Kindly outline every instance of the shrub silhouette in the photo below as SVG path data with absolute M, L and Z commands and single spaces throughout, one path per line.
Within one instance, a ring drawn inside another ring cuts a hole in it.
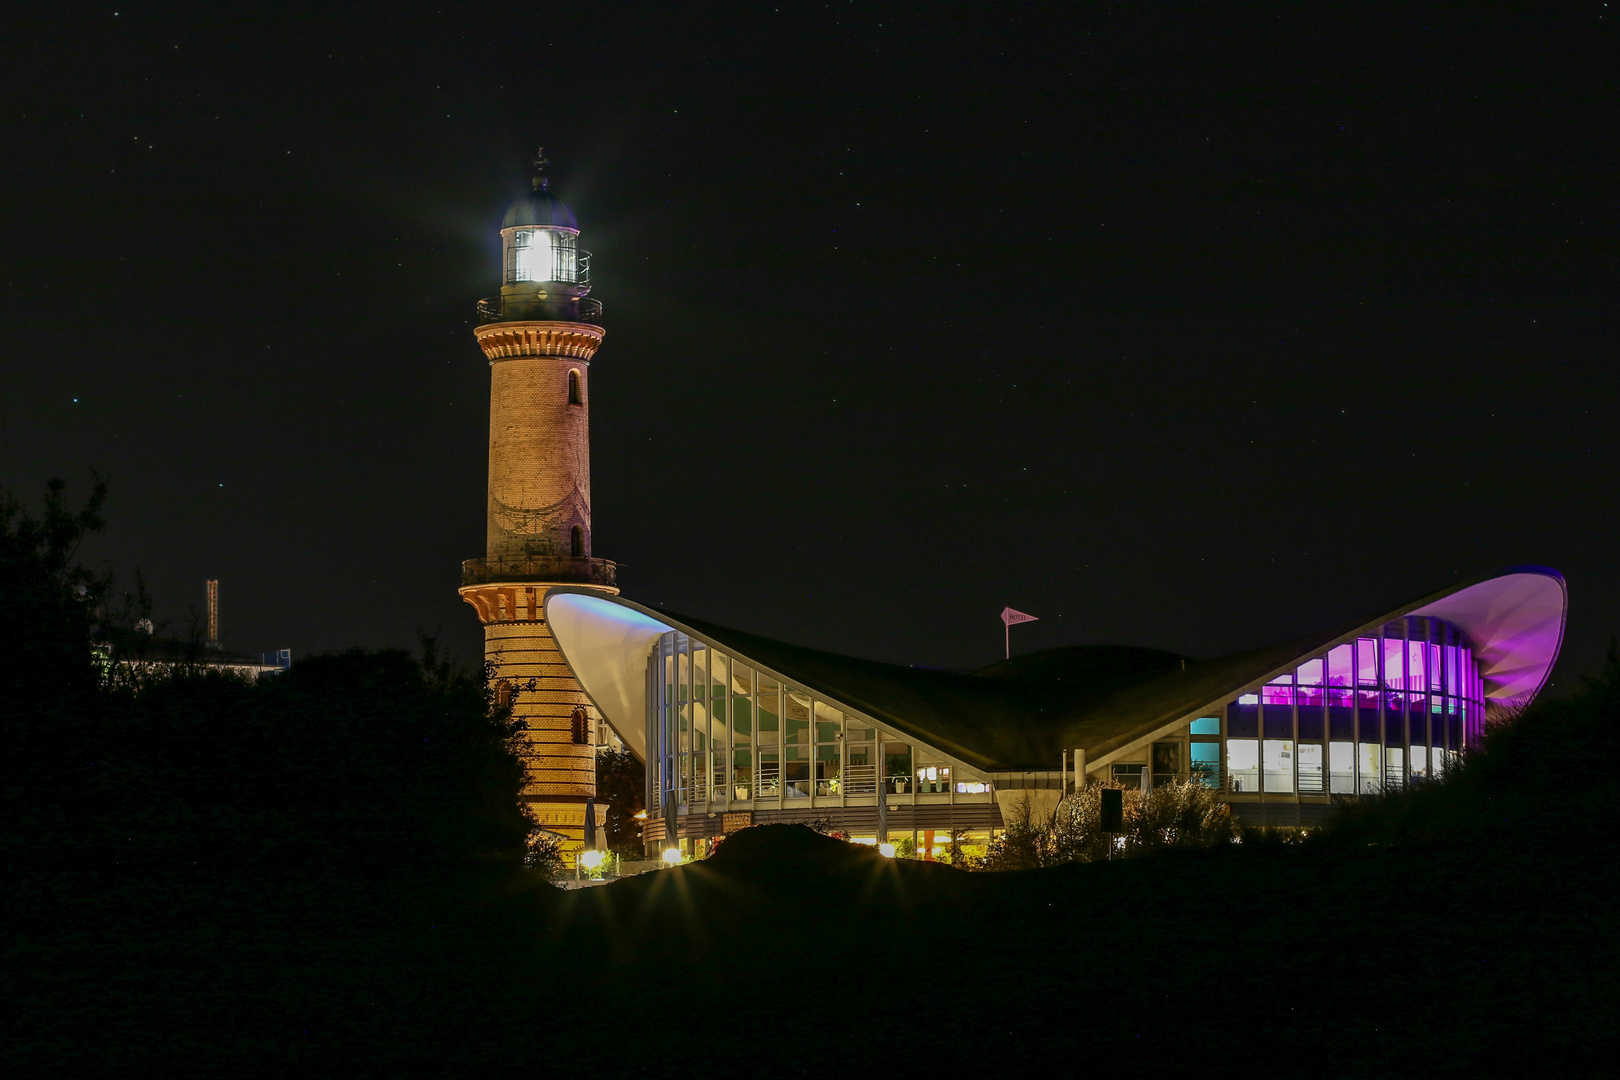
M 1114 786 L 1094 781 L 1065 797 L 1046 820 L 1036 820 L 1028 800 L 1016 805 L 1002 835 L 989 847 L 984 868 L 994 870 L 1029 869 L 1071 862 L 1092 862 L 1114 857 L 1135 857 L 1171 849 L 1200 849 L 1222 845 L 1242 836 L 1242 830 L 1215 790 L 1196 780 L 1158 785 L 1146 794 L 1135 788 L 1123 788 L 1124 830 L 1112 837 L 1101 830 L 1102 790 Z

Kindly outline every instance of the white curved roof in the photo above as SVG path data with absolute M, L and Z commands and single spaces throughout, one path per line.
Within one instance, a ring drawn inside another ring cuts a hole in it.
M 1561 648 L 1567 610 L 1567 590 L 1562 576 L 1550 569 L 1525 566 L 1491 578 L 1452 587 L 1306 652 L 1306 656 L 1339 641 L 1348 641 L 1385 621 L 1406 615 L 1438 617 L 1461 628 L 1479 660 L 1488 701 L 1509 708 L 1529 702 L 1544 686 Z M 547 591 L 544 615 L 568 665 L 589 697 L 627 746 L 645 760 L 646 661 L 653 642 L 666 631 L 677 630 L 706 641 L 708 637 L 673 619 L 620 597 L 584 588 L 574 590 L 564 587 Z M 1255 686 L 1298 665 L 1300 657 L 1291 657 L 1280 668 L 1258 676 Z
M 554 589 L 547 592 L 544 603 L 545 617 L 563 655 L 583 689 L 626 745 L 645 761 L 646 662 L 653 642 L 665 632 L 682 627 L 664 622 L 647 609 L 612 595 L 591 591 L 572 592 Z
M 1472 644 L 1481 667 L 1487 699 L 1508 706 L 1525 703 L 1542 689 L 1560 652 L 1567 612 L 1567 590 L 1563 577 L 1553 570 L 1528 566 L 1470 585 L 1414 609 L 1409 614 L 1442 618 L 1460 627 Z

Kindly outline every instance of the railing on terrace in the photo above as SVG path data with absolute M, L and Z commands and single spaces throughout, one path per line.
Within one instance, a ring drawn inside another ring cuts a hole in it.
M 571 301 L 562 298 L 510 297 L 496 297 L 484 298 L 478 302 L 477 309 L 480 323 L 484 324 L 508 321 L 569 321 L 601 325 L 603 307 L 600 301 L 590 298 L 579 298 L 576 311 L 569 311 Z
M 756 798 L 771 799 L 778 798 L 781 793 L 781 777 L 780 766 L 761 765 L 758 772 L 754 794 Z
M 852 796 L 868 796 L 876 794 L 878 769 L 876 765 L 847 765 L 844 770 L 843 784 L 844 794 Z
M 813 796 L 821 798 L 870 797 L 879 792 L 879 771 L 875 765 L 848 765 L 835 775 L 816 778 L 792 774 L 779 763 L 758 766 L 757 773 L 741 768 L 728 776 L 724 766 L 714 766 L 712 773 L 700 773 L 684 780 L 677 794 L 677 804 L 687 806 L 708 802 L 744 803 L 756 800 L 798 799 Z M 958 782 L 955 778 L 931 780 L 911 780 L 903 776 L 883 784 L 884 793 L 893 793 L 896 786 L 904 786 L 904 795 L 945 795 L 968 783 L 978 784 L 988 791 L 990 786 L 979 781 Z M 1216 787 L 1220 785 L 1219 771 L 1213 770 L 1194 777 Z M 661 794 L 654 792 L 650 813 L 655 817 L 661 811 Z M 1245 789 L 1234 785 L 1233 790 L 1258 791 L 1258 779 Z M 960 794 L 981 794 L 985 792 L 966 791 Z
M 544 582 L 589 584 L 607 586 L 616 586 L 616 564 L 608 560 L 592 558 L 542 555 L 514 555 L 472 559 L 462 562 L 462 586 L 469 586 L 505 582 Z

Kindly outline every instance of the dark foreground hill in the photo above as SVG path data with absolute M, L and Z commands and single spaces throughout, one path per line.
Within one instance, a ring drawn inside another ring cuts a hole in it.
M 435 889 L 420 881 L 307 873 L 271 880 L 153 877 L 110 890 L 105 876 L 63 881 L 55 933 L 12 952 L 9 1058 L 29 1072 L 143 1075 L 183 1070 L 354 1076 L 548 1074 L 719 1076 L 889 1076 L 1046 1068 L 1290 1075 L 1609 1074 L 1615 989 L 1614 873 L 1605 859 L 1550 859 L 1534 848 L 1254 848 L 1004 874 L 964 874 L 942 866 L 886 860 L 871 852 L 783 825 L 738 834 L 712 861 L 562 897 L 499 872 Z
M 1462 1070 L 1493 1076 L 1511 1064 L 1536 1072 L 1556 1062 L 1594 1076 L 1607 1072 L 1589 1056 L 1608 1046 L 1617 987 L 1611 908 L 1615 875 L 1604 859 L 1558 860 L 1525 848 L 1270 846 L 1004 874 L 963 874 L 941 866 L 898 862 L 784 825 L 740 833 L 706 863 L 569 896 L 560 906 L 546 967 L 584 971 L 613 1013 L 679 1061 L 715 1060 L 727 1075 L 742 1075 L 745 1062 L 776 1061 L 788 1075 L 815 1075 L 823 1066 L 869 1075 L 924 1074 L 945 1068 L 1104 1065 L 1167 1071 L 1264 1072 L 1282 1075 L 1414 1075 Z

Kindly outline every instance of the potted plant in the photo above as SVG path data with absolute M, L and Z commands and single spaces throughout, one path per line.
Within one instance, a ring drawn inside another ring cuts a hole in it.
M 908 784 L 906 775 L 896 773 L 891 779 L 895 794 L 906 794 Z

